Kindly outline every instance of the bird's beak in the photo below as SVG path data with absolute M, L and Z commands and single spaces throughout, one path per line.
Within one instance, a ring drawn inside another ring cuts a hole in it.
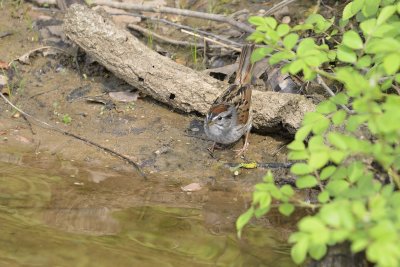
M 207 123 L 207 124 L 209 127 L 213 125 L 213 124 L 216 122 L 212 120 Z

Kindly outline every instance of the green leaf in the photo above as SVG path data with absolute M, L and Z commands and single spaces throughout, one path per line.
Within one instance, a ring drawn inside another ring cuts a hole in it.
M 352 205 L 351 208 L 354 215 L 357 216 L 358 219 L 363 220 L 367 218 L 366 216 L 368 216 L 368 212 L 365 205 L 364 201 L 357 200 L 359 201 L 355 201 L 350 205 Z
M 330 158 L 334 163 L 339 164 L 342 162 L 347 155 L 348 154 L 344 151 L 332 150 L 330 153 Z
M 338 180 L 343 179 L 347 177 L 347 168 L 343 166 L 339 166 L 331 177 L 332 180 Z
M 346 150 L 348 146 L 347 145 L 345 139 L 343 135 L 336 132 L 329 132 L 328 135 L 328 139 L 331 144 L 337 148 L 341 150 Z
M 296 187 L 300 189 L 308 188 L 312 188 L 316 186 L 318 183 L 317 179 L 314 176 L 310 175 L 305 175 L 307 176 L 302 176 L 296 179 Z
M 306 139 L 310 133 L 312 129 L 312 125 L 304 125 L 296 132 L 295 136 L 295 140 L 302 141 Z
M 337 110 L 337 106 L 331 101 L 329 99 L 318 104 L 316 111 L 322 114 L 328 114 L 333 112 Z
M 334 113 L 334 115 L 332 117 L 332 121 L 335 126 L 337 126 L 343 123 L 346 118 L 347 114 L 344 110 L 341 109 Z
M 321 180 L 325 180 L 329 178 L 336 170 L 336 166 L 328 166 L 326 167 L 322 170 L 320 174 L 320 178 Z
M 290 216 L 293 212 L 295 208 L 294 205 L 293 205 L 289 203 L 284 203 L 278 206 L 280 207 L 278 208 L 280 213 L 286 216 Z
M 247 223 L 249 222 L 252 217 L 254 213 L 254 207 L 252 207 L 249 209 L 244 213 L 240 215 L 236 222 L 236 230 L 237 228 L 239 238 L 240 238 L 242 230 Z
M 266 22 L 264 18 L 262 17 L 256 16 L 252 16 L 248 18 L 249 23 L 250 23 L 257 26 L 266 25 Z
M 286 49 L 292 50 L 296 44 L 299 38 L 299 35 L 295 33 L 289 33 L 283 40 L 283 44 Z
M 292 247 L 291 252 L 291 256 L 293 260 L 296 264 L 301 264 L 306 258 L 306 256 L 309 244 L 308 238 L 302 238 Z
M 338 48 L 337 53 L 337 57 L 340 61 L 350 63 L 355 63 L 357 59 L 356 53 L 351 49 L 346 46 L 342 45 L 341 44 Z
M 377 21 L 377 25 L 380 25 L 387 21 L 396 11 L 396 6 L 392 5 L 391 6 L 387 6 L 382 9 L 378 17 Z
M 272 200 L 271 196 L 268 192 L 262 191 L 255 191 L 253 194 L 253 204 L 259 204 L 259 208 L 265 209 L 263 208 L 269 208 Z
M 276 53 L 271 56 L 269 61 L 271 65 L 273 65 L 280 62 L 284 60 L 291 59 L 293 59 L 295 56 L 294 52 L 290 51 L 281 51 Z
M 284 36 L 289 33 L 290 29 L 290 26 L 286 24 L 280 24 L 277 28 L 277 33 L 280 37 Z
M 344 32 L 342 43 L 343 44 L 348 47 L 352 49 L 362 49 L 363 47 L 363 42 L 361 38 L 358 34 L 358 33 L 352 30 L 351 30 Z
M 251 56 L 251 63 L 254 63 L 264 58 L 268 55 L 273 51 L 273 48 L 271 47 L 262 47 L 255 49 Z
M 293 186 L 287 185 L 283 185 L 280 189 L 280 190 L 282 193 L 283 194 L 286 196 L 290 197 L 294 195 L 294 191 L 292 187 Z
M 308 52 L 309 54 L 309 51 L 314 49 L 316 45 L 315 46 L 315 42 L 313 38 L 304 38 L 299 44 L 297 48 L 297 53 L 300 57 L 301 56 L 305 54 L 306 56 Z
M 294 75 L 301 71 L 304 67 L 304 61 L 301 59 L 297 59 L 299 60 L 296 60 L 290 63 L 289 68 L 289 72 L 293 75 Z
M 361 68 L 366 68 L 370 66 L 372 62 L 372 60 L 371 56 L 367 55 L 364 56 L 360 58 L 359 59 L 356 64 L 357 67 L 363 69 Z
M 385 69 L 386 73 L 386 74 L 391 75 L 395 74 L 399 69 L 400 65 L 400 54 L 398 53 L 392 53 L 385 56 L 385 57 L 383 61 L 383 65 Z
M 332 180 L 334 181 L 330 181 L 326 187 L 326 189 L 330 194 L 331 195 L 335 197 L 340 195 L 349 188 L 349 184 L 347 181 L 343 180 Z
M 328 149 L 328 148 L 325 144 L 323 136 L 319 135 L 314 135 L 316 136 L 313 136 L 309 139 L 308 148 L 311 153 L 322 151 L 327 151 Z
M 330 98 L 330 100 L 337 104 L 342 105 L 346 105 L 348 104 L 349 98 L 345 93 L 341 92 L 342 93 L 337 94 L 334 96 Z
M 313 133 L 316 134 L 321 134 L 325 132 L 328 128 L 330 125 L 330 120 L 328 118 L 324 117 L 321 118 L 321 119 L 315 122 L 312 128 Z
M 349 117 L 348 120 L 346 127 L 346 131 L 347 130 L 351 132 L 354 132 L 361 124 L 368 120 L 368 116 L 364 115 L 353 115 Z
M 324 190 L 326 191 L 321 191 L 323 192 L 319 193 L 318 197 L 318 201 L 321 203 L 326 203 L 330 200 L 330 196 L 328 192 L 329 191 Z
M 319 244 L 317 245 L 311 245 L 309 249 L 309 252 L 312 259 L 318 260 L 322 259 L 323 255 L 324 257 L 327 251 L 327 246 L 323 244 Z
M 381 0 L 366 0 L 366 2 L 362 9 L 362 14 L 366 17 L 370 17 L 376 15 L 377 11 L 378 11 Z
M 247 37 L 246 40 L 253 41 L 256 43 L 260 43 L 265 41 L 265 34 L 259 31 L 256 31 L 254 32 Z
M 310 166 L 304 163 L 295 163 L 290 169 L 293 174 L 298 175 L 302 175 L 307 174 L 313 171 L 311 167 L 310 169 Z
M 400 49 L 400 42 L 394 38 L 388 37 L 383 39 L 379 38 L 373 39 L 366 45 L 365 50 L 366 53 L 377 54 L 382 53 L 395 52 L 395 53 L 399 51 Z
M 399 83 L 400 83 L 400 74 L 396 74 L 395 79 L 396 82 Z
M 354 0 L 352 3 L 351 10 L 353 14 L 355 14 L 361 10 L 364 5 L 365 1 L 363 0 Z
M 72 119 L 69 114 L 65 114 L 64 116 L 63 114 L 62 121 L 64 124 L 70 124 L 72 121 Z
M 270 206 L 266 206 L 268 207 L 260 208 L 256 208 L 254 212 L 254 217 L 258 218 L 257 219 L 262 217 L 263 216 L 270 210 Z
M 334 228 L 339 228 L 340 226 L 341 221 L 340 214 L 338 210 L 338 205 L 334 205 L 338 203 L 333 202 L 333 203 L 326 205 L 323 206 L 320 211 L 320 215 L 323 222 L 330 226 Z
M 302 150 L 304 151 L 290 151 L 288 154 L 288 159 L 293 160 L 304 160 L 309 158 L 309 155 L 307 150 Z
M 275 29 L 277 25 L 277 20 L 276 22 L 275 18 L 271 17 L 265 17 L 264 19 L 267 25 L 268 25 L 273 29 Z
M 311 153 L 308 163 L 311 168 L 314 169 L 319 169 L 326 165 L 329 160 L 329 156 L 328 151 L 321 151 L 319 152 L 315 152 Z
M 273 183 L 274 181 L 274 179 L 271 171 L 269 170 L 265 176 L 263 177 L 263 181 L 267 183 Z
M 357 12 L 353 12 L 352 10 L 352 6 L 353 4 L 351 1 L 350 3 L 346 5 L 343 11 L 342 18 L 343 20 L 347 20 L 354 16 Z
M 360 252 L 366 249 L 369 244 L 369 239 L 367 238 L 360 238 L 362 239 L 357 239 L 352 242 L 351 245 L 351 251 L 354 253 Z
M 304 145 L 303 141 L 301 141 L 295 140 L 291 142 L 287 147 L 292 150 L 299 151 L 301 151 L 305 149 L 305 145 Z
M 314 80 L 316 77 L 316 72 L 314 71 L 310 68 L 306 66 L 304 66 L 303 69 L 303 73 L 304 77 L 303 75 L 304 80 L 309 81 Z
M 348 173 L 349 177 L 348 178 L 351 183 L 354 183 L 363 177 L 364 171 L 364 165 L 359 161 L 354 161 L 348 168 Z
M 377 20 L 375 19 L 371 19 L 364 21 L 361 24 L 360 22 L 360 27 L 364 34 L 365 35 L 371 35 L 374 31 L 376 26 Z

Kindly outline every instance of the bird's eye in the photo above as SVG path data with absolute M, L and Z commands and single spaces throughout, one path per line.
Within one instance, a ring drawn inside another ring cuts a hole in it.
M 218 117 L 219 122 L 221 119 L 222 121 L 222 117 Z

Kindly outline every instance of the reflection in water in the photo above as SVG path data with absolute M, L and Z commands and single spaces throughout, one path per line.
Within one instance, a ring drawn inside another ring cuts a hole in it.
M 33 167 L 33 162 L 25 166 L 21 158 L 0 162 L 0 266 L 277 266 L 294 266 L 290 259 L 287 246 L 278 241 L 276 232 L 267 233 L 264 229 L 253 227 L 248 229 L 243 240 L 237 240 L 234 230 L 225 228 L 215 232 L 215 225 L 209 217 L 215 217 L 216 212 L 210 213 L 204 209 L 167 207 L 146 205 L 114 206 L 99 198 L 99 194 L 92 194 L 94 189 L 74 186 L 69 177 L 62 174 L 58 176 L 48 174 L 49 166 Z M 97 181 L 97 186 L 101 186 L 103 182 Z

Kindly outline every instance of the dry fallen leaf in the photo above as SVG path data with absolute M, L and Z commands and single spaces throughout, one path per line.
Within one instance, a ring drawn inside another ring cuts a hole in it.
M 139 95 L 139 94 L 137 91 L 133 92 L 123 91 L 119 91 L 121 92 L 110 92 L 109 95 L 113 100 L 121 102 L 133 102 L 137 100 Z
M 27 144 L 28 144 L 33 142 L 29 139 L 25 137 L 18 135 L 16 137 L 15 135 L 15 139 L 20 142 Z
M 3 75 L 0 75 L 0 88 L 1 88 L 6 85 L 7 85 L 8 81 L 8 77 Z
M 8 69 L 9 67 L 8 63 L 0 60 L 0 69 Z
M 182 191 L 187 192 L 191 192 L 198 191 L 202 189 L 201 185 L 198 183 L 192 183 L 183 187 L 181 187 Z

